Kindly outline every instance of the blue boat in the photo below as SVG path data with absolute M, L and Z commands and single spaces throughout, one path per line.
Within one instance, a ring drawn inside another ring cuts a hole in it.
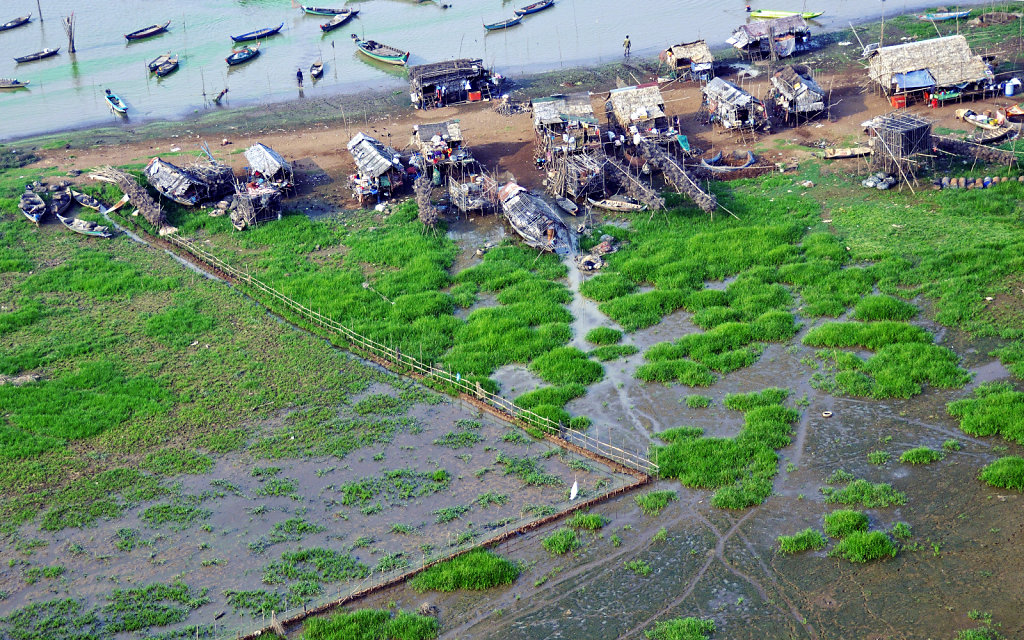
M 523 16 L 519 14 L 517 17 L 490 24 L 484 24 L 484 28 L 490 31 L 506 29 L 521 23 Z
M 942 21 L 954 19 L 965 18 L 969 16 L 971 12 L 969 9 L 965 11 L 949 12 L 927 13 L 919 16 L 919 19 L 929 21 Z
M 542 0 L 526 6 L 520 9 L 515 9 L 514 12 L 517 16 L 523 16 L 541 11 L 554 5 L 554 0 Z
M 283 28 L 284 24 L 283 21 L 277 28 L 267 28 L 261 29 L 236 36 L 230 36 L 234 42 L 242 42 L 260 39 L 277 34 Z

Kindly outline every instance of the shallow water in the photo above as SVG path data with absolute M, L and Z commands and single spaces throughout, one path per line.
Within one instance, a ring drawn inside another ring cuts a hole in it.
M 370 0 L 348 3 L 361 11 L 356 19 L 325 36 L 318 27 L 326 18 L 306 15 L 282 0 L 181 0 L 173 4 L 127 0 L 84 3 L 73 0 L 43 0 L 43 22 L 33 0 L 8 0 L 2 3 L 1 22 L 32 12 L 31 24 L 0 33 L 0 77 L 14 77 L 32 82 L 28 90 L 0 92 L 0 140 L 88 125 L 108 124 L 131 127 L 133 122 L 187 116 L 212 108 L 209 100 L 225 87 L 230 89 L 224 107 L 375 89 L 405 90 L 405 71 L 369 62 L 357 53 L 349 37 L 354 33 L 411 51 L 410 65 L 462 57 L 479 57 L 501 74 L 512 77 L 523 73 L 607 62 L 621 58 L 623 37 L 629 33 L 635 56 L 649 56 L 676 42 L 705 38 L 716 49 L 745 19 L 744 2 L 703 0 L 631 0 L 629 15 L 624 17 L 620 0 L 559 0 L 553 8 L 528 17 L 519 26 L 500 32 L 486 32 L 481 24 L 510 17 L 517 2 L 486 0 L 451 0 L 417 3 L 412 0 Z M 834 29 L 887 12 L 900 13 L 924 6 L 927 2 L 866 3 L 849 0 L 754 2 L 755 8 L 826 11 L 817 30 Z M 260 57 L 230 69 L 224 61 L 233 46 L 229 36 L 283 23 L 283 31 L 262 43 Z M 180 70 L 160 80 L 149 74 L 144 64 L 168 50 L 180 56 Z M 128 45 L 122 34 L 171 19 L 170 32 Z M 104 88 L 111 88 L 129 105 L 129 121 L 111 114 L 102 97 Z M 75 11 L 77 53 L 69 56 L 60 18 Z M 18 66 L 12 59 L 46 48 L 62 46 L 60 56 Z M 326 62 L 325 77 L 314 84 L 308 76 L 309 65 L 319 58 Z M 296 89 L 295 70 L 301 66 L 307 76 L 304 91 Z

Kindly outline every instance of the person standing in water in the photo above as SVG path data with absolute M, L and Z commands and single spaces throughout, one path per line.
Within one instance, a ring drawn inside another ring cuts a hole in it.
M 303 85 L 303 74 L 301 69 L 300 67 L 297 71 L 296 75 L 298 87 L 301 88 Z
M 630 52 L 631 44 L 629 36 L 627 35 L 623 43 L 624 53 L 624 58 L 628 58 L 630 56 Z

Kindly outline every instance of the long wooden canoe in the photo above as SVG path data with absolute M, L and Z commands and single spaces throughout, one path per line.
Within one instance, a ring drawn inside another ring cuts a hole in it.
M 823 15 L 824 11 L 814 12 L 802 12 L 788 11 L 766 10 L 755 10 L 748 13 L 751 18 L 762 19 L 775 19 L 796 16 L 798 15 L 805 19 L 812 19 Z
M 393 47 L 370 40 L 363 40 L 354 34 L 351 35 L 359 51 L 372 59 L 388 64 L 399 66 L 405 66 L 411 53 L 402 51 Z
M 16 18 L 0 25 L 0 31 L 8 30 L 27 24 L 31 19 L 31 12 L 30 14 Z
M 162 25 L 152 25 L 127 34 L 125 34 L 125 38 L 130 41 L 139 40 L 154 36 L 167 31 L 171 21 L 170 20 Z

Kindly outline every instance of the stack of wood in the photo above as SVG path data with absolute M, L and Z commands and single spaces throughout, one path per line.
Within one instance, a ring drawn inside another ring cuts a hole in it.
M 162 209 L 158 203 L 150 196 L 148 191 L 135 180 L 130 174 L 107 165 L 88 174 L 91 179 L 115 184 L 127 196 L 129 201 L 158 232 L 162 236 L 177 232 L 177 228 L 169 225 Z
M 613 157 L 609 156 L 605 165 L 606 170 L 611 174 L 611 178 L 620 184 L 631 198 L 641 203 L 646 204 L 649 209 L 654 210 L 663 209 L 666 201 L 652 188 L 642 182 L 639 177 L 632 174 L 624 163 Z
M 679 192 L 688 196 L 699 208 L 708 213 L 713 213 L 718 207 L 717 197 L 704 191 L 696 180 L 679 162 L 660 147 L 646 140 L 641 140 L 639 147 L 641 152 L 651 166 L 662 172 L 667 183 Z
M 429 178 L 424 174 L 420 174 L 420 177 L 413 184 L 415 198 L 418 208 L 418 219 L 427 227 L 433 229 L 437 224 L 440 219 L 440 214 L 436 207 L 432 204 L 430 197 L 432 186 Z

